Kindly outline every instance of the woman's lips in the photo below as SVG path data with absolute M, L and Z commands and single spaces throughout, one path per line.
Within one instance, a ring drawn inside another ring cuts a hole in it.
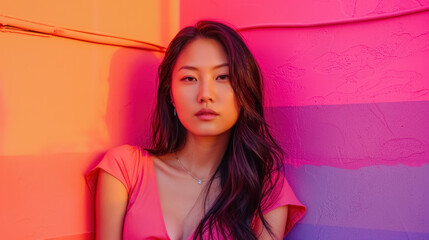
M 211 120 L 215 118 L 219 115 L 218 113 L 210 109 L 202 109 L 196 113 L 195 116 L 196 116 L 201 120 Z

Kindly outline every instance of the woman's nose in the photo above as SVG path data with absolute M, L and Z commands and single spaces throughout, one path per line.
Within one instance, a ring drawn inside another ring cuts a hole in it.
M 198 97 L 198 101 L 202 103 L 205 102 L 215 102 L 216 88 L 214 81 L 213 81 L 209 79 L 202 79 L 204 80 L 200 81 Z

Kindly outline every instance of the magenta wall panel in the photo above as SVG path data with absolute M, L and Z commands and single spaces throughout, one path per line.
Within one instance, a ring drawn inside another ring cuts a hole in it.
M 429 15 L 429 1 L 343 0 L 311 1 L 252 0 L 212 1 L 182 0 L 181 5 L 181 26 L 187 26 L 201 19 L 214 19 L 229 23 L 239 29 L 260 64 L 265 79 L 266 97 L 265 107 L 266 115 L 275 136 L 288 154 L 286 174 L 298 197 L 308 208 L 306 216 L 295 227 L 285 239 L 322 240 L 360 240 L 365 239 L 418 240 L 429 239 Z
M 260 29 L 243 31 L 264 72 L 268 93 L 267 106 L 340 104 L 429 100 L 429 74 L 427 67 L 429 56 L 429 12 L 424 12 L 411 15 L 365 22 L 333 25 L 310 28 L 292 28 Z
M 289 166 L 287 170 L 288 178 L 298 195 L 305 200 L 308 210 L 306 217 L 291 232 L 285 239 L 302 239 L 367 240 L 383 239 L 396 240 L 424 240 L 429 239 L 429 221 L 427 221 L 429 214 L 427 203 L 429 199 L 429 164 L 421 167 L 409 167 L 401 165 L 393 166 L 374 166 L 364 167 L 356 170 L 342 169 L 333 167 L 305 165 L 297 168 Z
M 401 102 L 331 105 L 284 107 L 274 107 L 266 108 L 266 114 L 275 136 L 289 155 L 287 162 L 292 165 L 297 166 L 309 164 L 317 166 L 328 166 L 346 169 L 356 169 L 369 166 L 378 165 L 392 166 L 401 164 L 412 167 L 418 167 L 429 163 L 429 101 L 415 101 L 413 102 Z

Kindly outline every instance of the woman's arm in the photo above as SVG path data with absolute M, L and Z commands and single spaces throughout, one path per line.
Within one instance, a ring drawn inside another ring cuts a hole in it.
M 128 195 L 125 186 L 117 179 L 108 173 L 101 169 L 100 168 L 98 178 L 96 194 L 95 219 L 96 217 L 96 240 L 122 240 L 123 222 L 128 201 Z
M 269 212 L 264 215 L 265 218 L 271 227 L 273 234 L 274 235 L 270 235 L 266 228 L 264 227 L 260 221 L 259 222 L 257 229 L 258 237 L 259 240 L 282 240 L 286 225 L 287 219 L 288 210 L 288 206 L 281 206 Z

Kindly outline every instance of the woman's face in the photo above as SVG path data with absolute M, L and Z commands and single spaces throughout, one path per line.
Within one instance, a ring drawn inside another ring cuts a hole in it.
M 172 74 L 172 85 L 171 94 L 172 102 L 176 109 L 179 120 L 189 133 L 200 136 L 214 136 L 222 134 L 228 131 L 236 123 L 240 111 L 240 107 L 230 83 L 229 74 L 229 69 L 227 56 L 221 44 L 214 39 L 198 38 L 187 45 L 182 51 L 176 61 Z

